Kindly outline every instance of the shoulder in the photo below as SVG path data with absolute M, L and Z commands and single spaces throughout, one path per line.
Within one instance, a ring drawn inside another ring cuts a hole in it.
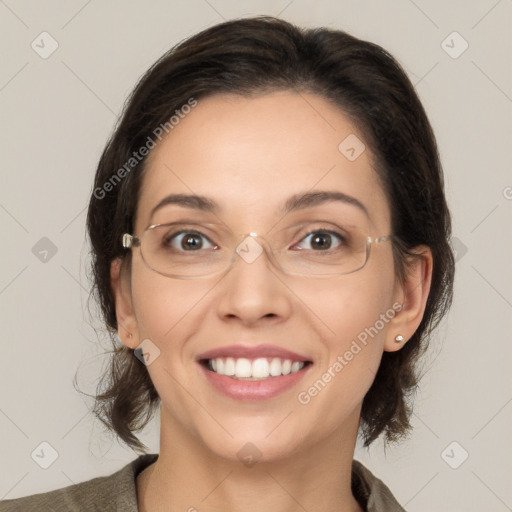
M 406 512 L 404 508 L 396 500 L 387 486 L 360 462 L 354 459 L 352 465 L 352 490 L 356 498 L 360 503 L 366 507 L 366 512 L 378 512 L 384 510 L 387 512 Z
M 0 501 L 0 512 L 49 512 L 102 511 L 106 512 L 110 511 L 137 512 L 136 477 L 142 470 L 156 460 L 158 454 L 146 454 L 140 456 L 116 472 L 107 476 L 99 477 L 59 489 L 47 492 L 10 500 Z

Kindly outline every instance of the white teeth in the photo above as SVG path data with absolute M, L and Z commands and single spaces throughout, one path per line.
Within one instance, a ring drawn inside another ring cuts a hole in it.
M 242 358 L 240 358 L 236 360 L 235 367 L 235 376 L 241 378 L 247 378 L 252 376 L 251 374 L 252 370 L 251 363 L 248 359 Z
M 278 358 L 266 359 L 268 358 L 258 358 L 252 361 L 246 358 L 235 358 L 229 357 L 227 358 L 218 358 L 209 360 L 209 366 L 211 370 L 221 375 L 231 376 L 240 379 L 262 380 L 267 378 L 296 373 L 304 367 L 305 362 L 293 361 L 288 359 L 282 360 Z
M 227 358 L 224 365 L 224 375 L 231 376 L 235 375 L 235 360 L 232 358 Z
M 266 358 L 260 358 L 253 361 L 252 367 L 252 373 L 251 377 L 256 378 L 265 378 L 269 377 L 269 364 Z
M 281 375 L 282 366 L 281 361 L 280 359 L 276 358 L 272 359 L 272 360 L 270 364 L 269 372 L 271 376 L 277 376 Z

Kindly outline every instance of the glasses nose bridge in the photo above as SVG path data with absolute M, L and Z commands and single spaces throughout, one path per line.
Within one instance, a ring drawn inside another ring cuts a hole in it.
M 254 232 L 238 235 L 234 249 L 233 248 L 232 258 L 228 269 L 231 269 L 238 259 L 237 256 L 249 264 L 255 261 L 261 256 L 262 252 L 265 252 L 270 263 L 280 270 L 282 270 L 281 266 L 275 257 L 273 245 L 264 236 Z

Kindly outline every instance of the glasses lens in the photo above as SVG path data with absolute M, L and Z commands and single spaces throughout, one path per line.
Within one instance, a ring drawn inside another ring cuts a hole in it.
M 309 231 L 298 243 L 291 244 L 294 250 L 284 249 L 275 252 L 276 260 L 286 273 L 316 277 L 325 277 L 341 275 L 353 272 L 363 267 L 366 262 L 368 254 L 368 246 L 366 233 L 353 228 L 349 230 L 331 227 L 317 228 Z
M 143 233 L 141 243 L 142 256 L 149 267 L 158 272 L 165 275 L 181 277 L 199 277 L 217 273 L 228 266 L 230 258 L 229 243 L 225 244 L 225 239 L 222 245 L 212 240 L 212 235 L 207 230 L 176 223 L 160 225 L 148 229 Z

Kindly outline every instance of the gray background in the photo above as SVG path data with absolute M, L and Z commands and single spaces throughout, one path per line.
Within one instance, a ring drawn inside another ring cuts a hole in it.
M 88 315 L 87 248 L 84 229 L 86 206 L 97 161 L 125 100 L 140 75 L 166 50 L 185 37 L 225 19 L 256 14 L 272 14 L 304 26 L 327 26 L 343 29 L 384 46 L 403 64 L 424 103 L 436 133 L 445 170 L 448 201 L 453 212 L 457 267 L 455 305 L 433 342 L 424 366 L 426 373 L 417 396 L 412 437 L 399 446 L 385 451 L 379 442 L 368 451 L 358 448 L 355 456 L 381 477 L 408 511 L 512 511 L 510 426 L 512 422 L 511 349 L 512 278 L 511 263 L 512 174 L 509 167 L 512 126 L 512 4 L 511 0 L 453 1 L 400 0 L 389 2 L 353 1 L 229 1 L 225 0 L 159 1 L 0 1 L 2 64 L 0 68 L 0 105 L 2 120 L 0 215 L 2 243 L 0 279 L 0 301 L 2 336 L 0 426 L 2 434 L 0 461 L 0 498 L 13 498 L 60 487 L 113 472 L 137 456 L 105 435 L 88 410 L 92 403 L 74 390 L 73 379 L 77 370 L 80 389 L 92 394 L 107 360 L 97 356 L 103 350 Z M 144 431 L 141 439 L 158 452 L 158 421 Z M 41 32 L 47 31 L 58 44 L 56 51 L 45 59 L 39 55 L 50 50 L 52 41 Z M 40 443 L 48 442 L 59 455 L 46 470 L 39 465 L 51 462 L 52 449 Z M 49 460 L 38 460 L 42 448 Z

